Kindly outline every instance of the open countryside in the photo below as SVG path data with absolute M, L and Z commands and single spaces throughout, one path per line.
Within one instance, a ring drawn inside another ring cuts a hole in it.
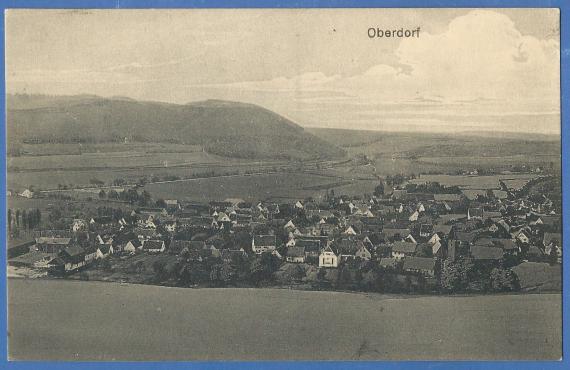
M 15 119 L 19 127 L 8 158 L 8 267 L 10 298 L 10 356 L 15 359 L 78 359 L 82 360 L 189 359 L 556 359 L 561 356 L 560 307 L 562 247 L 559 144 L 552 137 L 491 139 L 475 135 L 458 136 L 388 133 L 302 128 L 260 107 L 230 102 L 209 101 L 182 107 L 174 105 L 158 106 L 91 97 L 78 100 L 48 97 L 42 104 L 56 104 L 46 111 L 24 108 L 42 97 L 20 95 Z M 135 133 L 130 110 L 164 109 L 167 129 L 150 141 L 155 126 L 143 121 L 144 138 Z M 65 137 L 57 106 L 72 104 L 74 113 L 84 118 L 85 131 L 76 137 Z M 123 110 L 110 138 L 86 126 L 103 124 L 91 104 Z M 232 140 L 231 115 L 251 118 L 241 124 L 252 137 L 241 142 Z M 38 307 L 55 313 L 52 320 L 39 320 Z M 487 159 L 480 162 L 460 159 L 476 149 L 475 156 Z M 197 119 L 191 132 L 185 126 L 184 116 Z M 112 309 L 113 326 L 100 318 Z M 53 129 L 36 132 L 33 128 L 41 123 Z M 277 152 L 262 143 L 268 135 Z M 77 331 L 88 325 L 89 335 Z M 254 347 L 260 338 L 268 345 Z M 118 326 L 120 334 L 107 338 Z

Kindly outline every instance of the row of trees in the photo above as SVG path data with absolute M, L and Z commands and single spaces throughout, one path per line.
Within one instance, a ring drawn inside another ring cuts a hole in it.
M 139 206 L 146 206 L 151 205 L 151 195 L 144 189 L 141 193 L 135 189 L 129 189 L 119 192 L 115 190 L 111 189 L 107 192 L 101 189 L 98 195 L 100 199 L 118 200 L 127 202 L 131 204 L 136 204 Z
M 515 274 L 509 269 L 499 265 L 491 264 L 475 264 L 473 260 L 469 258 L 461 258 L 456 261 L 444 260 L 440 278 L 440 285 L 443 291 L 456 293 L 467 292 L 496 292 L 515 291 L 519 289 L 519 283 Z
M 41 220 L 42 215 L 40 210 L 36 208 L 37 209 L 31 209 L 25 210 L 15 209 L 17 210 L 8 209 L 7 214 L 8 231 L 11 232 L 16 228 L 21 228 L 27 230 L 35 229 L 40 226 Z

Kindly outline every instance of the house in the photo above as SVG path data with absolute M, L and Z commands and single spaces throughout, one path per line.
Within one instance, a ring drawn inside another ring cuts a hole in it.
M 404 241 L 398 241 L 393 243 L 392 248 L 392 257 L 398 259 L 402 259 L 406 257 L 412 256 L 416 253 L 417 245 L 418 244 L 410 242 Z
M 544 253 L 550 256 L 553 250 L 556 252 L 560 259 L 562 255 L 562 237 L 560 233 L 552 233 L 546 232 L 543 237 Z
M 220 251 L 220 257 L 224 262 L 229 263 L 237 264 L 247 258 L 247 255 L 243 248 L 242 248 L 238 250 L 236 249 L 224 249 Z
M 165 221 L 163 224 L 164 228 L 167 232 L 172 233 L 176 232 L 177 224 L 178 223 L 174 220 L 168 220 L 170 221 Z
M 490 247 L 475 245 L 470 246 L 470 253 L 475 261 L 499 261 L 503 258 L 503 254 L 504 254 L 502 249 L 497 247 Z
M 252 251 L 257 254 L 262 254 L 263 252 L 275 250 L 276 248 L 276 239 L 275 235 L 255 235 L 252 239 Z
M 95 217 L 91 218 L 89 222 L 91 225 L 100 226 L 109 226 L 113 225 L 113 220 L 111 216 L 103 216 L 99 217 Z
M 418 220 L 420 213 L 420 212 L 416 210 L 417 211 L 415 211 L 409 216 L 408 220 L 412 222 L 414 222 Z
M 287 262 L 296 263 L 304 263 L 305 261 L 305 247 L 294 246 L 292 247 L 287 248 L 286 256 L 286 260 Z
M 411 234 L 409 235 L 404 238 L 404 242 L 405 241 L 412 243 L 417 244 L 417 242 L 414 237 Z
M 58 254 L 66 248 L 71 246 L 71 238 L 47 237 L 40 237 L 35 239 L 36 243 L 37 250 L 41 252 L 54 254 Z
M 97 254 L 98 248 L 94 246 L 90 246 L 84 249 L 85 255 L 85 264 L 88 265 L 94 262 L 97 258 Z
M 358 207 L 354 213 L 354 215 L 359 216 L 366 217 L 370 217 L 368 218 L 374 217 L 374 214 L 370 211 L 369 207 L 365 206 L 363 207 Z
M 166 210 L 172 212 L 181 209 L 181 207 L 178 201 L 179 200 L 171 199 L 165 199 L 164 201 L 166 206 Z
M 388 240 L 403 239 L 411 235 L 411 233 L 410 229 L 406 228 L 388 228 L 386 227 L 383 229 L 383 233 Z
M 97 255 L 96 258 L 98 259 L 102 259 L 106 258 L 114 252 L 112 245 L 108 244 L 104 244 L 102 245 L 98 245 L 97 248 L 97 252 L 96 250 Z
M 483 220 L 483 209 L 481 208 L 470 208 L 468 209 L 467 218 L 469 220 L 476 219 Z
M 531 240 L 530 238 L 530 234 L 525 230 L 523 229 L 516 233 L 516 234 L 515 238 L 524 244 L 529 244 Z
M 358 249 L 355 253 L 355 257 L 368 261 L 371 260 L 372 256 L 370 252 L 363 243 L 361 243 Z
M 438 233 L 434 233 L 428 241 L 429 244 L 433 245 L 439 242 L 441 242 L 442 239 Z
M 71 228 L 73 232 L 86 231 L 87 229 L 87 223 L 85 220 L 79 219 L 75 219 L 74 218 L 73 223 Z
M 20 193 L 19 192 L 19 196 L 30 199 L 31 198 L 32 198 L 34 194 L 31 190 L 27 189 L 26 189 Z
M 145 207 L 137 209 L 137 213 L 138 213 L 142 215 L 151 215 L 155 218 L 159 218 L 162 216 L 167 216 L 168 214 L 167 210 L 164 208 L 156 207 L 158 208 Z
M 442 256 L 443 252 L 444 252 L 442 248 L 442 244 L 440 240 L 438 240 L 433 243 L 429 243 L 428 241 L 428 244 L 431 244 L 432 251 L 432 255 L 435 256 Z M 435 235 L 437 235 L 436 233 Z
M 124 245 L 123 251 L 131 254 L 135 254 L 136 250 L 140 249 L 142 248 L 142 244 L 140 240 L 138 239 L 133 239 L 129 241 L 128 241 L 125 246 Z
M 331 268 L 335 268 L 338 267 L 338 261 L 339 261 L 338 257 L 334 252 L 329 246 L 324 249 L 319 256 L 319 267 Z
M 164 252 L 165 248 L 165 244 L 164 241 L 160 240 L 148 240 L 144 242 L 142 246 L 142 250 L 147 252 L 150 253 L 160 253 Z
M 481 238 L 474 241 L 474 245 L 480 246 L 501 248 L 504 255 L 512 255 L 517 256 L 521 249 L 517 246 L 516 242 L 512 239 L 490 238 Z
M 423 224 L 420 226 L 420 230 L 419 233 L 420 237 L 427 238 L 431 236 L 433 232 L 434 228 L 435 227 L 431 224 Z
M 414 257 L 409 257 L 404 259 L 403 270 L 407 272 L 417 273 L 426 276 L 431 277 L 435 277 L 435 264 L 436 262 L 434 258 Z
M 86 265 L 85 258 L 85 252 L 82 247 L 76 246 L 69 246 L 60 252 L 58 256 L 64 263 L 64 272 L 70 272 L 75 271 L 81 268 Z
M 346 230 L 343 233 L 343 234 L 348 235 L 357 235 L 357 233 L 354 227 L 352 226 L 348 226 Z
M 397 268 L 398 263 L 398 259 L 392 258 L 381 258 L 378 264 L 381 269 L 388 270 L 393 270 Z
M 158 235 L 156 229 L 152 229 L 136 228 L 134 231 L 138 239 L 142 242 L 155 238 Z
M 305 258 L 318 258 L 321 248 L 321 240 L 317 239 L 300 238 L 296 240 L 294 246 L 300 247 L 304 248 L 305 252 Z
M 291 231 L 295 229 L 296 229 L 296 227 L 292 221 L 293 220 L 289 220 L 284 226 L 284 229 L 290 230 Z

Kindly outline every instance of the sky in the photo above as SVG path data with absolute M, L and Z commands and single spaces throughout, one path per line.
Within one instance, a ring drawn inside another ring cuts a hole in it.
M 493 131 L 560 134 L 560 70 L 559 13 L 557 9 L 267 9 L 216 10 L 194 9 L 190 10 L 7 10 L 6 15 L 6 83 L 8 93 L 63 95 L 92 94 L 107 97 L 120 96 L 143 100 L 185 104 L 196 100 L 221 99 L 254 103 L 275 111 L 306 127 L 320 127 L 398 131 L 442 132 Z M 419 38 L 369 38 L 367 29 L 414 29 L 420 28 Z

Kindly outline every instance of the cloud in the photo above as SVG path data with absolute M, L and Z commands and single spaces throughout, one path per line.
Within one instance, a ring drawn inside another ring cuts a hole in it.
M 505 15 L 489 10 L 476 10 L 452 20 L 445 31 L 439 34 L 421 33 L 420 38 L 403 38 L 395 52 L 399 65 L 376 64 L 358 75 L 346 76 L 339 74 L 328 76 L 321 72 L 306 73 L 289 78 L 280 77 L 264 81 L 254 81 L 215 85 L 219 88 L 232 88 L 279 93 L 317 91 L 335 92 L 358 97 L 364 101 L 413 102 L 420 104 L 445 102 L 450 103 L 458 102 L 499 101 L 504 110 L 505 105 L 518 109 L 529 101 L 541 101 L 551 105 L 543 110 L 557 109 L 559 92 L 559 43 L 555 40 L 540 40 L 534 37 L 522 35 L 510 18 Z M 331 93 L 331 104 L 338 104 L 338 96 Z
M 82 49 L 87 42 L 73 48 L 65 46 L 74 39 L 57 38 L 50 44 L 43 40 L 44 33 L 38 32 L 37 47 L 51 45 L 67 58 L 60 64 L 50 61 L 51 49 L 31 57 L 20 49 L 21 59 L 7 58 L 12 63 L 7 70 L 7 83 L 15 92 L 23 88 L 48 93 L 86 93 L 129 96 L 134 98 L 184 103 L 188 101 L 213 98 L 245 101 L 262 105 L 288 116 L 305 125 L 383 127 L 398 125 L 395 120 L 400 113 L 411 128 L 413 121 L 448 129 L 468 123 L 463 117 L 480 117 L 481 127 L 488 121 L 499 122 L 496 127 L 516 131 L 518 119 L 482 118 L 488 116 L 501 117 L 525 112 L 526 116 L 540 117 L 520 125 L 527 130 L 542 129 L 551 132 L 559 130 L 559 120 L 541 118 L 544 113 L 559 114 L 560 45 L 558 39 L 544 39 L 521 32 L 513 21 L 500 10 L 474 10 L 453 18 L 446 18 L 436 27 L 427 28 L 437 17 L 408 10 L 393 16 L 384 11 L 352 17 L 331 14 L 324 17 L 316 9 L 314 14 L 285 15 L 275 11 L 273 17 L 245 18 L 233 27 L 225 27 L 236 22 L 236 14 L 228 15 L 221 24 L 203 15 L 194 17 L 195 25 L 183 16 L 174 27 L 158 22 L 159 36 L 145 39 L 129 27 L 123 34 L 121 47 L 111 47 L 105 43 L 94 49 Z M 423 23 L 419 38 L 369 40 L 365 32 L 370 22 L 378 22 L 379 17 L 385 21 Z M 291 31 L 291 22 L 299 22 L 304 16 L 311 20 L 307 28 Z M 334 24 L 336 31 L 322 35 L 322 30 Z M 543 10 L 528 10 L 527 15 L 545 15 Z M 93 19 L 93 29 L 99 29 L 102 19 Z M 441 119 L 455 124 L 434 123 L 432 119 Z M 144 23 L 137 19 L 130 25 L 139 27 Z M 90 41 L 98 46 L 101 41 L 99 36 Z M 107 30 L 113 30 L 118 26 L 111 21 Z M 271 38 L 259 37 L 260 29 Z M 408 14 L 421 15 L 416 19 Z

